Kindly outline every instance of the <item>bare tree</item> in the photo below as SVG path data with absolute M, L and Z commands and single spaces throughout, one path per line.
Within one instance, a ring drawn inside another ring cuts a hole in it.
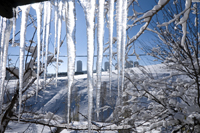
M 134 71 L 129 71 L 126 75 L 126 80 L 128 84 L 127 88 L 125 90 L 125 94 L 130 97 L 126 102 L 130 103 L 121 108 L 120 116 L 123 116 L 123 112 L 127 111 L 131 112 L 129 116 L 123 119 L 123 122 L 131 124 L 137 128 L 142 128 L 144 132 L 156 129 L 162 132 L 199 132 L 200 114 L 199 115 L 200 103 L 200 95 L 199 90 L 200 92 L 199 84 L 200 86 L 199 75 L 200 68 L 199 57 L 199 11 L 197 7 L 199 7 L 199 3 L 191 3 L 188 1 L 175 0 L 165 6 L 162 11 L 162 14 L 158 14 L 152 21 L 151 26 L 146 29 L 154 34 L 157 39 L 151 41 L 151 45 L 143 44 L 143 49 L 146 53 L 162 63 L 160 66 L 165 71 L 162 73 L 155 74 L 155 72 L 148 72 L 147 69 L 140 67 L 140 71 L 144 74 L 139 74 Z

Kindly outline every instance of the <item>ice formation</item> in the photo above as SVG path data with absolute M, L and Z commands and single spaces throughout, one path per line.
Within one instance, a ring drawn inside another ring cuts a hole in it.
M 36 94 L 36 98 L 37 98 L 39 86 L 40 74 L 39 76 L 40 72 L 40 54 L 41 48 L 40 37 L 41 27 L 42 15 L 42 11 L 43 7 L 42 3 L 34 3 L 36 4 L 32 4 L 32 7 L 35 9 L 37 17 L 37 79 Z
M 13 46 L 15 42 L 15 38 L 16 24 L 16 18 L 17 17 L 13 17 L 13 36 L 12 41 L 12 46 Z M 16 14 L 16 9 L 14 7 L 13 10 L 13 16 L 14 16 L 15 12 Z
M 58 76 L 58 69 L 61 40 L 62 18 L 63 14 L 63 9 L 65 9 L 65 17 L 64 21 L 66 22 L 67 40 L 68 68 L 68 108 L 67 121 L 69 124 L 70 108 L 70 101 L 71 89 L 73 85 L 74 78 L 75 64 L 75 38 L 74 40 L 75 20 L 76 20 L 74 11 L 75 9 L 75 5 L 74 0 L 65 1 L 64 5 L 62 0 L 55 0 L 55 11 L 54 13 L 55 17 L 54 24 L 55 28 L 54 43 L 54 56 L 57 55 L 56 62 L 56 83 Z M 88 100 L 88 129 L 90 133 L 91 131 L 92 110 L 93 106 L 93 71 L 94 49 L 94 34 L 95 0 L 79 0 L 80 3 L 84 10 L 87 26 L 87 72 Z M 53 54 L 49 55 L 48 47 L 49 41 L 50 30 L 51 16 L 51 3 L 48 1 L 44 3 L 43 31 L 42 44 L 42 61 L 40 61 L 40 53 L 41 49 L 40 38 L 42 15 L 43 4 L 39 3 L 33 4 L 32 7 L 36 10 L 37 18 L 37 81 L 36 96 L 38 95 L 39 83 L 39 76 L 40 70 L 43 66 L 44 52 L 45 54 L 44 81 L 44 84 L 46 84 L 46 78 L 47 68 L 48 64 L 53 57 Z M 117 46 L 117 67 L 118 89 L 118 97 L 121 98 L 122 91 L 124 83 L 125 58 L 126 36 L 127 14 L 127 0 L 118 0 L 116 7 Z M 96 100 L 97 119 L 99 116 L 99 104 L 100 98 L 101 76 L 101 71 L 103 55 L 104 22 L 104 10 L 105 0 L 99 0 L 97 32 L 98 36 L 97 40 L 98 44 L 97 57 L 97 102 Z M 0 24 L 1 41 L 0 54 L 0 67 L 1 71 L 0 76 L 0 83 L 1 87 L 0 94 L 1 99 L 0 104 L 0 111 L 2 110 L 3 94 L 3 88 L 5 76 L 6 68 L 6 62 L 9 39 L 12 25 L 12 20 L 8 20 L 1 18 Z M 21 25 L 20 42 L 20 54 L 19 77 L 19 118 L 20 120 L 22 90 L 24 85 L 23 83 L 25 79 L 24 72 L 24 61 L 25 39 L 27 20 L 28 13 L 31 5 L 19 6 L 22 11 Z M 150 18 L 161 9 L 161 7 L 168 3 L 170 0 L 159 0 L 157 5 L 151 10 L 143 14 L 143 15 L 134 21 L 137 22 L 144 20 L 145 24 L 142 26 L 137 34 L 131 38 L 128 44 L 136 40 L 147 28 L 149 24 Z M 109 0 L 109 7 L 108 17 L 109 25 L 109 55 L 110 53 L 109 62 L 110 66 L 109 70 L 109 79 L 110 85 L 109 87 L 111 91 L 112 65 L 112 55 L 113 33 L 113 29 L 114 21 L 113 23 L 114 9 L 114 0 Z M 186 47 L 184 43 L 187 32 L 186 22 L 188 18 L 190 12 L 191 2 L 200 2 L 197 0 L 186 0 L 185 7 L 185 11 L 179 16 L 183 16 L 178 24 L 182 25 L 183 36 L 181 41 L 181 45 L 186 49 Z M 13 17 L 13 40 L 12 44 L 14 44 L 15 36 L 16 19 Z M 165 26 L 171 22 L 170 20 L 168 23 L 164 23 Z M 57 44 L 57 51 L 56 48 L 56 42 Z M 1 26 L 2 22 L 4 26 Z
M 45 39 L 46 44 L 45 47 L 46 45 L 45 52 L 45 61 L 44 76 L 44 86 L 46 89 L 46 84 L 47 72 L 48 58 L 48 52 L 49 48 L 48 50 L 49 45 L 49 41 L 50 31 L 51 17 L 51 4 L 48 0 L 46 3 L 47 8 L 46 6 L 47 11 L 46 26 L 46 31 L 45 35 L 46 37 L 46 41 Z
M 6 75 L 6 70 L 7 58 L 8 52 L 9 42 L 12 26 L 12 20 L 7 19 L 6 21 L 4 18 L 4 22 L 3 29 L 5 32 L 4 34 L 6 35 L 2 36 L 2 39 L 4 43 L 3 52 L 2 56 L 3 54 L 1 65 L 2 63 L 1 70 L 1 79 L 0 86 L 1 84 L 0 89 L 1 87 L 0 92 L 0 115 L 2 112 L 2 106 L 4 94 L 4 83 Z
M 87 78 L 88 96 L 88 132 L 90 133 L 91 131 L 91 123 L 92 117 L 93 99 L 93 67 L 94 49 L 94 23 L 95 5 L 95 1 L 91 0 L 92 1 L 84 0 L 80 0 L 80 2 L 84 10 L 86 20 L 87 28 Z
M 121 52 L 122 56 L 121 54 L 122 66 L 122 70 L 121 85 L 121 92 L 123 92 L 124 84 L 124 76 L 125 68 L 124 70 L 125 66 L 125 56 L 126 52 L 125 54 L 126 39 L 126 32 L 127 18 L 127 0 L 124 0 L 123 3 L 123 10 L 122 14 L 123 12 L 122 19 L 122 45 L 121 50 L 122 50 Z
M 58 19 L 58 2 L 59 1 L 55 0 L 54 13 L 54 20 L 55 18 L 54 23 L 54 33 L 55 31 L 54 38 L 54 58 L 56 55 L 56 49 L 57 37 L 57 33 Z
M 117 2 L 116 13 L 116 17 L 117 33 L 117 72 L 118 76 L 117 74 L 118 78 L 118 96 L 119 98 L 121 94 L 120 91 L 120 85 L 121 87 L 120 80 L 121 75 L 120 77 L 121 67 L 121 48 L 122 32 L 122 0 L 118 0 Z
M 98 23 L 97 40 L 98 44 L 97 45 L 97 62 L 96 66 L 97 74 L 97 89 L 96 87 L 97 95 L 96 100 L 97 116 L 97 121 L 99 118 L 99 112 L 100 96 L 101 80 L 101 70 L 102 66 L 103 54 L 103 49 L 104 27 L 104 5 L 105 1 L 103 0 L 99 0 L 98 17 L 98 21 L 97 25 Z
M 57 43 L 57 54 L 56 69 L 56 87 L 57 85 L 58 72 L 59 68 L 59 61 L 58 63 L 59 59 L 60 49 L 61 39 L 61 35 L 62 21 L 61 22 L 62 18 L 61 20 L 62 16 L 62 10 L 63 2 L 61 1 L 59 1 L 58 8 L 58 32 L 57 30 L 58 35 L 57 38 L 58 36 L 57 40 L 58 38 Z
M 113 40 L 112 42 L 113 38 L 113 22 L 114 8 L 114 0 L 110 0 L 109 3 L 109 56 L 110 54 L 109 59 L 109 81 L 110 95 L 111 97 L 111 91 L 112 83 L 111 85 L 112 73 L 112 46 Z
M 71 91 L 74 79 L 75 65 L 75 42 L 74 38 L 75 22 L 75 15 L 74 11 L 75 7 L 74 4 L 75 6 L 74 0 L 68 0 L 68 5 L 66 1 L 65 6 L 69 8 L 66 8 L 66 23 L 67 39 L 67 45 L 68 61 L 68 92 L 68 107 L 67 118 L 67 122 L 69 125 L 70 115 L 70 106 L 71 100 L 70 102 L 71 96 Z
M 22 98 L 21 100 L 22 96 L 23 83 L 24 79 L 23 80 L 24 73 L 24 61 L 25 45 L 25 37 L 26 33 L 27 23 L 28 14 L 30 9 L 30 5 L 23 5 L 25 6 L 20 6 L 20 8 L 22 11 L 21 25 L 20 42 L 20 57 L 19 72 L 19 113 L 18 120 L 20 120 L 20 116 L 21 108 Z

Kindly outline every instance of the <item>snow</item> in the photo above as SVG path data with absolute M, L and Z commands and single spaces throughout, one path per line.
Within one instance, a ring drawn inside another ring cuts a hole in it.
M 22 11 L 21 25 L 20 44 L 20 57 L 19 72 L 19 113 L 18 120 L 20 120 L 21 105 L 22 99 L 21 100 L 22 96 L 23 82 L 25 80 L 23 79 L 24 73 L 24 60 L 25 44 L 25 38 L 26 32 L 27 22 L 28 14 L 30 9 L 30 5 L 23 5 L 25 6 L 20 6 L 20 8 Z
M 54 83 L 55 81 L 50 83 L 46 88 L 46 90 L 40 92 L 39 94 L 37 106 L 34 107 L 35 110 L 40 110 L 34 113 L 44 113 L 44 115 L 39 116 L 35 115 L 34 118 L 39 118 L 43 119 L 52 116 L 53 113 L 55 117 L 55 119 L 60 120 L 60 118 L 65 118 L 67 113 L 65 110 L 66 105 L 65 104 L 68 93 L 66 86 L 68 78 L 66 77 L 58 77 L 58 87 L 56 87 Z M 88 111 L 88 107 L 87 84 L 87 74 L 82 74 L 84 75 L 75 75 L 74 78 L 74 83 L 78 89 L 78 91 L 74 89 L 72 91 L 72 96 L 76 97 L 75 96 L 75 92 L 76 93 L 81 97 L 80 104 L 79 102 L 80 107 L 79 112 L 84 115 L 87 116 Z M 6 132 L 22 132 L 24 131 L 30 126 L 29 130 L 34 130 L 40 132 L 43 128 L 44 127 L 39 125 L 33 124 L 26 124 L 22 123 L 10 122 L 9 125 L 10 128 L 7 129 Z M 163 73 L 170 73 L 170 72 L 166 70 L 163 64 L 158 65 L 144 66 L 144 69 L 152 72 L 153 73 L 157 72 L 158 73 L 162 74 Z M 87 123 L 85 118 L 80 115 L 79 114 L 79 118 L 80 122 L 78 122 L 74 121 L 69 124 L 77 128 L 86 128 L 87 130 Z M 111 97 L 116 97 L 117 95 L 117 89 L 113 89 L 118 87 L 117 86 L 117 76 L 113 76 L 112 81 L 112 86 L 113 84 L 112 90 Z M 138 75 L 143 73 L 142 72 L 140 68 L 131 68 L 125 70 L 131 75 L 132 71 L 133 71 L 138 74 Z M 102 72 L 102 82 L 106 82 L 109 83 L 108 78 L 109 80 L 109 73 L 107 72 Z M 12 89 L 11 88 L 11 92 L 14 92 L 14 89 L 15 85 L 13 84 L 17 84 L 17 80 L 13 80 L 9 85 Z M 107 105 L 100 108 L 101 111 L 108 111 L 109 113 L 110 106 L 107 106 Z M 114 124 L 109 127 L 104 127 L 110 129 L 111 128 L 115 129 L 121 127 Z M 34 97 L 27 101 L 27 104 L 30 104 L 35 103 L 34 98 Z M 44 131 L 42 132 L 46 133 L 52 130 L 45 126 Z M 61 132 L 75 132 L 72 130 L 68 130 L 66 129 Z M 109 126 L 109 123 L 100 123 L 99 122 L 96 124 L 100 125 L 104 125 L 108 124 Z M 94 74 L 94 80 L 96 80 L 96 74 Z M 72 112 L 74 112 L 73 109 L 77 109 L 72 107 L 71 105 Z M 141 131 L 142 128 L 137 128 L 138 131 Z M 117 73 L 117 69 L 112 72 Z M 109 94 L 105 97 L 109 99 Z M 47 82 L 51 81 L 47 78 Z M 109 133 L 112 131 L 107 131 L 105 132 Z M 93 90 L 94 93 L 97 90 Z M 198 109 L 196 106 L 196 110 Z M 116 132 L 118 131 L 114 131 L 112 132 Z M 74 103 L 71 104 L 74 105 Z M 94 99 L 96 98 L 95 96 Z M 93 126 L 95 129 L 94 125 Z
M 99 119 L 99 112 L 100 96 L 101 80 L 101 71 L 102 67 L 103 53 L 103 42 L 104 38 L 103 40 L 104 34 L 104 5 L 105 1 L 103 0 L 101 0 L 100 2 L 99 0 L 98 16 L 98 21 L 97 26 L 98 24 L 97 39 L 97 62 L 96 66 L 98 67 L 96 67 L 97 73 L 97 96 L 96 101 L 97 115 L 97 119 Z
M 66 15 L 67 13 L 66 20 L 67 20 L 66 23 L 67 39 L 67 46 L 68 60 L 68 64 L 67 62 L 68 66 L 68 103 L 67 101 L 68 105 L 67 118 L 67 122 L 69 125 L 70 117 L 70 107 L 71 99 L 70 101 L 71 97 L 71 91 L 74 80 L 75 64 L 75 42 L 74 37 L 75 23 L 74 4 L 75 4 L 73 0 L 69 0 L 67 5 L 67 3 L 64 5 L 69 7 L 67 8 L 66 9 Z M 68 12 L 67 10 L 68 8 Z
M 183 17 L 181 18 L 179 23 L 176 25 L 181 24 L 182 24 L 182 28 L 183 34 L 181 41 L 181 45 L 183 46 L 186 51 L 187 51 L 187 48 L 185 43 L 187 31 L 187 22 L 186 22 L 189 16 L 191 4 L 192 3 L 191 0 L 186 0 L 185 3 L 185 10 L 186 10 Z
M 41 41 L 40 37 L 41 27 L 42 15 L 42 11 L 43 7 L 42 3 L 37 3 L 30 5 L 34 8 L 32 9 L 35 9 L 37 17 L 37 79 L 36 94 L 36 99 L 38 95 L 38 91 L 40 83 L 39 81 L 40 79 L 40 74 L 39 76 L 41 66 L 40 65 L 40 54 L 41 48 L 40 39 Z

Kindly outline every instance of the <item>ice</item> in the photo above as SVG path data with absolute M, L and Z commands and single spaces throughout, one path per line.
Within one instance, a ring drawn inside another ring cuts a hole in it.
M 121 87 L 120 81 L 120 79 L 121 75 L 120 77 L 121 65 L 121 57 L 120 59 L 121 55 L 121 48 L 122 32 L 122 7 L 121 9 L 122 5 L 122 0 L 118 0 L 117 2 L 116 17 L 117 33 L 117 69 L 118 85 L 118 97 L 120 97 L 120 85 Z
M 13 46 L 15 42 L 15 38 L 16 24 L 16 17 L 13 17 L 13 32 L 12 45 Z M 13 8 L 13 16 L 15 16 L 16 10 L 17 9 Z
M 41 49 L 40 39 L 41 25 L 42 15 L 42 11 L 43 7 L 42 3 L 34 3 L 36 4 L 32 4 L 32 7 L 35 9 L 37 17 L 37 79 L 36 94 L 36 98 L 37 100 L 39 86 L 40 82 L 39 84 L 40 77 L 39 72 L 40 74 L 40 47 Z
M 54 13 L 55 18 L 54 23 L 54 29 L 55 27 L 54 32 L 55 32 L 54 41 L 54 58 L 56 54 L 56 48 L 57 36 L 57 32 L 58 18 L 58 2 L 59 1 L 55 0 Z
M 46 89 L 46 79 L 47 71 L 48 57 L 48 49 L 49 41 L 50 31 L 51 17 L 51 5 L 50 1 L 47 1 L 46 6 L 47 6 L 47 10 L 46 14 L 47 12 L 46 16 L 47 14 L 46 23 L 46 36 L 45 34 L 46 38 L 46 41 L 45 39 L 46 44 L 45 47 L 46 45 L 45 57 L 45 61 L 44 76 L 44 85 Z
M 44 14 L 43 21 L 43 34 L 42 41 L 43 39 L 42 44 L 42 58 L 41 62 L 42 64 L 42 68 L 44 68 L 44 64 L 43 66 L 44 60 L 44 53 L 45 55 L 44 51 L 45 45 L 45 41 L 46 29 L 47 21 L 46 23 L 47 19 L 47 3 L 45 2 L 42 4 L 44 5 L 43 14 Z
M 4 49 L 3 51 L 4 45 L 4 38 L 5 40 L 4 36 L 6 27 L 6 19 L 4 18 L 1 19 L 2 23 L 2 27 L 0 24 L 1 28 L 1 33 L 0 31 L 1 35 L 1 40 L 0 51 L 0 84 L 1 86 L 2 79 L 1 78 L 2 74 L 2 70 L 1 69 L 2 69 L 3 57 L 3 53 Z
M 123 93 L 124 83 L 124 79 L 125 65 L 125 56 L 126 52 L 125 54 L 126 39 L 126 32 L 127 18 L 127 0 L 124 0 L 123 3 L 123 8 L 122 23 L 122 58 L 121 56 L 122 64 L 122 73 L 121 86 L 121 90 Z
M 4 40 L 4 45 L 2 62 L 0 63 L 2 64 L 1 69 L 1 80 L 0 84 L 1 82 L 0 86 L 1 84 L 0 97 L 0 115 L 2 112 L 2 108 L 4 93 L 4 83 L 6 75 L 6 70 L 7 60 L 8 50 L 10 35 L 12 27 L 12 20 L 9 20 L 9 18 L 6 22 L 5 24 L 4 22 L 3 31 L 5 28 L 5 35 L 2 40 Z
M 93 0 L 87 1 L 89 0 L 80 0 L 81 6 L 83 7 L 85 15 L 87 27 L 87 78 L 88 96 L 88 132 L 90 133 L 91 131 L 91 121 L 92 117 L 93 99 L 93 66 L 94 48 L 94 21 L 95 5 L 95 1 Z
M 0 16 L 0 36 L 1 36 L 2 25 L 3 17 Z M 1 39 L 2 38 L 0 38 L 0 39 Z
M 67 122 L 69 125 L 70 117 L 70 106 L 71 100 L 70 102 L 71 96 L 71 91 L 74 79 L 75 65 L 75 42 L 74 38 L 75 22 L 75 15 L 74 11 L 75 7 L 74 4 L 75 6 L 74 0 L 68 0 L 68 5 L 67 2 L 65 3 L 66 11 L 66 23 L 67 39 L 67 45 L 68 61 L 68 92 L 68 102 Z
M 191 0 L 186 0 L 185 3 L 185 10 L 186 10 L 183 17 L 181 18 L 179 23 L 177 24 L 182 24 L 182 28 L 183 34 L 181 41 L 181 45 L 183 46 L 186 51 L 187 51 L 187 47 L 185 43 L 187 31 L 187 20 L 189 16 L 190 11 L 191 9 L 190 10 L 191 4 Z
M 1 39 L 0 52 L 0 113 L 1 115 L 2 111 L 3 95 L 2 97 L 3 93 L 3 89 L 5 88 L 1 87 L 4 85 L 4 78 L 2 78 L 3 74 L 2 67 L 3 67 L 2 63 L 3 65 L 3 53 L 4 49 L 3 51 L 4 45 L 4 38 L 5 40 L 4 35 L 6 27 L 6 19 L 1 17 L 1 21 L 2 25 L 0 25 L 1 27 L 1 33 L 0 31 L 1 35 Z
M 28 14 L 30 9 L 30 5 L 23 5 L 25 6 L 20 6 L 20 8 L 22 11 L 21 25 L 20 34 L 20 55 L 19 59 L 20 57 L 19 72 L 19 113 L 18 120 L 20 120 L 21 105 L 22 99 L 21 101 L 22 96 L 23 82 L 24 78 L 23 80 L 24 72 L 24 60 L 25 44 L 25 38 L 26 32 L 27 22 Z
M 57 55 L 56 70 L 56 87 L 57 85 L 58 71 L 59 67 L 59 63 L 58 63 L 60 51 L 61 36 L 62 20 L 61 22 L 62 18 L 61 20 L 62 16 L 62 10 L 63 2 L 61 1 L 59 1 L 58 8 L 58 14 L 59 12 L 58 19 L 58 29 L 57 34 L 58 32 L 58 36 L 57 40 L 58 38 L 57 43 Z
M 103 0 L 101 0 L 100 2 L 99 0 L 98 16 L 98 21 L 97 26 L 98 24 L 97 39 L 97 63 L 96 67 L 97 73 L 97 95 L 96 100 L 97 116 L 97 121 L 99 118 L 99 112 L 100 96 L 101 80 L 101 70 L 102 66 L 103 54 L 103 45 L 104 29 L 104 5 L 105 1 Z
M 112 42 L 113 38 L 113 21 L 114 7 L 114 0 L 110 0 L 109 3 L 109 56 L 110 54 L 109 59 L 109 81 L 110 95 L 111 98 L 111 87 L 112 83 L 111 85 L 112 73 L 112 46 L 113 40 Z
M 6 18 L 3 18 L 2 21 L 1 35 L 1 44 L 0 49 L 1 47 L 0 52 L 0 65 L 2 65 L 3 52 L 4 42 L 4 38 L 6 26 Z

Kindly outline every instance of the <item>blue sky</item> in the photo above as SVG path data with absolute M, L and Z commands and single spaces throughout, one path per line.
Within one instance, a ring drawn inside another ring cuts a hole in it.
M 87 55 L 87 44 L 86 27 L 85 18 L 83 10 L 81 6 L 77 3 L 76 4 L 76 13 L 77 17 L 76 26 L 76 55 Z M 140 3 L 141 7 L 135 9 L 138 11 L 144 12 L 151 9 L 155 4 L 154 0 L 139 0 L 139 5 Z M 54 20 L 53 22 L 54 16 L 54 12 L 52 12 L 52 16 L 51 29 L 50 39 L 49 48 L 50 52 L 53 52 L 54 38 Z M 26 41 L 27 39 L 27 47 L 29 44 L 28 40 L 31 40 L 34 30 L 33 25 L 32 25 L 27 28 Z M 59 70 L 59 72 L 66 72 L 67 70 L 67 57 L 60 57 L 64 62 L 60 65 Z M 148 32 L 144 34 L 138 39 L 140 39 L 147 43 L 151 40 L 153 36 L 149 33 Z M 145 59 L 148 57 L 142 55 L 141 60 L 138 61 L 141 65 L 148 65 L 154 63 L 149 60 Z M 83 63 L 83 70 L 86 70 L 87 66 L 87 57 L 76 57 L 76 61 L 81 60 Z M 64 56 L 67 55 L 67 48 L 66 43 L 65 41 L 60 49 L 60 55 Z M 19 55 L 19 48 L 17 47 L 10 47 L 9 50 L 9 54 L 12 55 Z M 131 37 L 136 34 L 139 29 L 137 26 L 128 31 L 129 36 Z M 105 44 L 107 42 L 109 38 L 108 33 L 108 28 L 106 28 L 106 23 L 105 25 L 105 29 L 104 40 Z M 62 27 L 62 38 L 61 36 L 62 40 L 66 34 L 66 30 L 65 23 L 63 20 Z M 135 44 L 136 51 L 139 55 L 144 53 L 139 49 L 140 45 L 137 41 Z M 55 73 L 55 66 L 52 65 L 48 67 L 48 73 Z M 16 31 L 17 33 L 20 29 L 20 19 L 17 19 L 17 26 Z M 10 56 L 10 58 L 14 61 L 12 62 L 16 62 L 18 57 L 16 56 Z M 135 56 L 131 56 L 130 58 L 129 56 L 129 60 L 136 61 L 137 61 L 137 60 Z M 108 61 L 109 56 L 108 58 L 104 57 L 102 66 L 104 67 L 104 62 Z M 96 42 L 97 37 L 95 35 L 95 56 L 96 54 L 96 48 L 97 40 Z M 35 12 L 32 8 L 30 11 L 31 14 L 35 15 Z M 96 66 L 96 56 L 94 59 L 94 70 Z M 33 41 L 37 42 L 37 37 L 35 36 Z M 114 36 L 116 36 L 116 31 L 114 26 Z M 134 12 L 130 11 L 129 11 L 128 15 L 130 15 Z M 19 39 L 19 36 L 16 36 L 16 39 Z M 113 61 L 114 65 L 116 62 L 114 59 Z M 129 51 L 132 53 L 133 49 Z M 37 26 L 36 22 L 34 26 Z M 97 30 L 94 31 L 97 32 Z M 35 44 L 34 44 L 32 45 L 37 45 Z

